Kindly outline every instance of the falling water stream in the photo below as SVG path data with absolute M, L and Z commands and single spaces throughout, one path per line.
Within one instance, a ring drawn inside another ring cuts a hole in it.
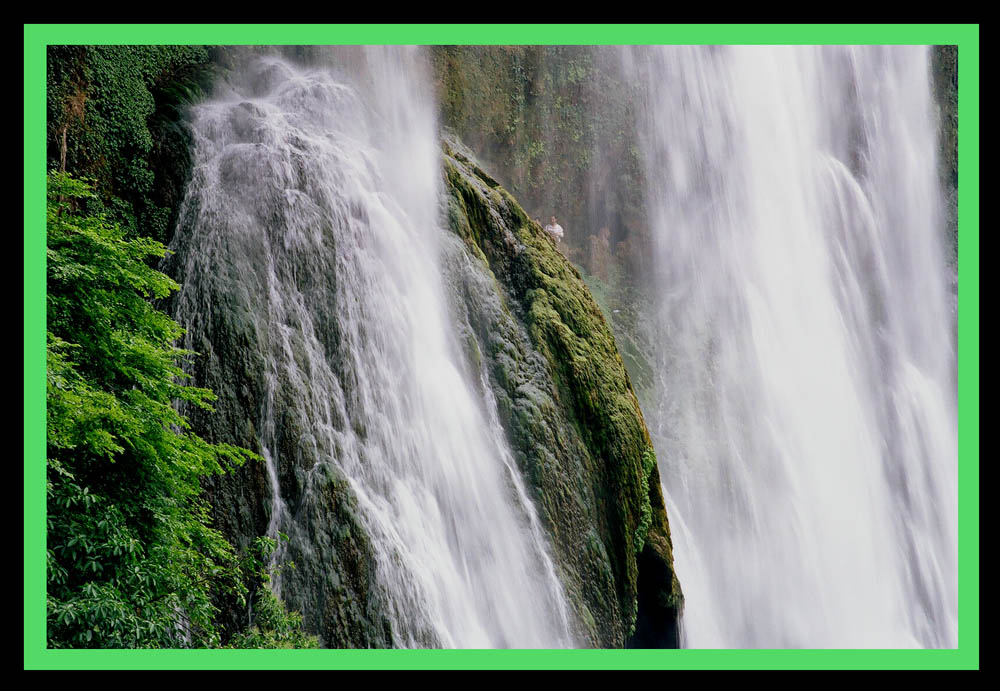
M 347 478 L 376 557 L 377 597 L 392 626 L 392 645 L 447 647 L 559 647 L 572 645 L 565 601 L 540 528 L 489 399 L 485 401 L 464 369 L 452 336 L 439 268 L 440 214 L 440 148 L 429 84 L 417 49 L 371 48 L 347 51 L 331 66 L 304 67 L 276 57 L 255 58 L 236 70 L 215 97 L 193 109 L 194 169 L 176 243 L 184 246 L 183 287 L 177 301 L 178 318 L 195 332 L 230 304 L 209 304 L 204 296 L 229 291 L 244 301 L 266 363 L 265 394 L 259 432 L 272 492 L 270 535 L 284 533 L 308 557 L 316 531 L 303 520 L 311 503 L 320 502 L 324 468 L 332 465 Z M 291 511 L 283 469 L 295 466 L 292 459 L 279 457 L 278 434 L 299 429 L 298 454 L 310 459 L 311 467 L 294 470 L 303 489 Z
M 657 450 L 684 597 L 683 644 L 693 647 L 951 647 L 957 644 L 957 431 L 954 316 L 942 239 L 945 219 L 936 171 L 936 133 L 925 47 L 637 47 L 620 51 L 627 71 L 642 84 L 637 112 L 655 249 L 654 314 L 649 315 L 656 343 L 657 406 L 644 411 Z M 194 170 L 175 239 L 181 284 L 174 311 L 193 335 L 223 326 L 258 348 L 264 380 L 260 411 L 249 411 L 267 463 L 271 536 L 284 532 L 305 560 L 322 560 L 315 524 L 332 471 L 346 479 L 375 557 L 374 598 L 390 623 L 392 646 L 557 647 L 574 645 L 565 597 L 487 387 L 469 372 L 456 345 L 441 274 L 440 149 L 428 76 L 418 48 L 358 48 L 306 67 L 283 58 L 256 56 L 234 69 L 212 98 L 193 108 Z
M 677 570 L 687 598 L 682 626 L 684 645 L 695 647 L 954 647 L 957 643 L 957 458 L 954 324 L 943 247 L 945 223 L 936 169 L 936 133 L 926 47 L 830 47 L 700 46 L 640 48 L 623 51 L 625 62 L 644 86 L 639 118 L 658 268 L 655 281 L 659 408 L 645 411 L 655 440 L 673 529 Z

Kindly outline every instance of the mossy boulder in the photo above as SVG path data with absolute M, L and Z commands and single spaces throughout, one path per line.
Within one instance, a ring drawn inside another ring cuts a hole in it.
M 443 145 L 449 227 L 462 242 L 447 258 L 458 323 L 478 340 L 480 361 L 468 363 L 471 368 L 486 368 L 499 413 L 552 541 L 555 559 L 577 620 L 580 643 L 604 647 L 676 644 L 676 625 L 683 598 L 673 568 L 669 528 L 650 438 L 628 375 L 611 331 L 582 278 L 538 224 L 531 220 L 518 203 L 452 139 Z

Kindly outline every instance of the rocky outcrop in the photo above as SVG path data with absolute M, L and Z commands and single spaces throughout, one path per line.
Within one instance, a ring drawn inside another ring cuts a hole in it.
M 553 242 L 506 191 L 453 140 L 446 144 L 444 163 L 450 228 L 462 243 L 452 243 L 447 258 L 455 310 L 470 366 L 485 372 L 500 415 L 551 541 L 560 575 L 576 617 L 580 643 L 601 647 L 677 645 L 677 620 L 683 600 L 673 567 L 670 536 L 655 458 L 646 426 L 610 329 L 577 270 L 558 251 Z
M 553 560 L 570 604 L 577 646 L 608 647 L 676 645 L 681 593 L 673 568 L 669 528 L 651 441 L 613 334 L 578 272 L 509 194 L 453 143 L 446 145 L 443 160 L 446 232 L 443 264 L 453 317 L 471 379 L 494 405 L 550 542 Z M 309 433 L 310 404 L 285 369 L 269 365 L 284 356 L 268 338 L 266 291 L 249 267 L 262 263 L 260 240 L 228 232 L 225 257 L 240 257 L 238 263 L 205 254 L 210 244 L 176 242 L 171 271 L 186 284 L 201 286 L 187 298 L 209 308 L 187 308 L 188 346 L 202 354 L 195 362 L 194 380 L 219 394 L 214 414 L 193 413 L 191 422 L 207 439 L 238 444 L 273 457 L 293 538 L 279 550 L 278 561 L 296 564 L 280 574 L 280 590 L 288 605 L 302 612 L 305 626 L 326 647 L 379 647 L 400 645 L 380 598 L 375 551 L 348 481 L 326 458 L 335 458 L 341 450 Z M 273 509 L 271 482 L 262 463 L 213 480 L 207 488 L 218 526 L 238 548 L 267 532 Z M 299 275 L 315 298 L 313 323 L 328 362 L 341 364 L 343 344 L 336 327 L 334 246 L 299 256 L 306 265 Z M 286 332 L 295 361 L 305 361 L 304 325 L 292 319 Z M 285 221 L 272 215 L 254 220 L 279 245 Z M 193 282 L 183 267 L 212 266 L 212 275 Z M 232 630 L 248 611 L 232 611 Z M 184 258 L 197 250 L 200 261 L 189 265 Z M 432 636 L 420 644 L 438 645 Z M 186 222 L 199 217 L 192 208 Z

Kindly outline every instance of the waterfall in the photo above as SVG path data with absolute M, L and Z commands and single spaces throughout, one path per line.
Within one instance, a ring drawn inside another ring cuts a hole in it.
M 691 647 L 951 647 L 957 646 L 957 402 L 954 316 L 943 244 L 946 225 L 936 171 L 936 133 L 926 47 L 824 47 L 702 46 L 625 49 L 622 53 L 643 94 L 638 111 L 657 270 L 653 280 L 658 408 L 645 411 L 657 451 L 673 529 L 677 572 L 685 590 L 684 644 Z
M 246 413 L 266 459 L 271 498 L 269 533 L 289 535 L 277 561 L 294 553 L 297 567 L 342 587 L 346 576 L 332 574 L 330 511 L 323 512 L 329 477 L 345 478 L 375 559 L 371 596 L 392 630 L 383 644 L 407 647 L 560 647 L 573 645 L 565 600 L 535 514 L 490 400 L 480 393 L 455 341 L 441 275 L 440 147 L 429 78 L 419 49 L 374 47 L 333 51 L 334 58 L 306 66 L 283 58 L 258 56 L 237 67 L 211 99 L 193 108 L 194 170 L 174 242 L 181 290 L 174 309 L 190 338 L 205 337 L 213 358 L 240 357 L 219 340 L 219 333 L 248 334 L 240 346 L 257 352 L 263 367 L 260 405 Z M 307 622 L 318 620 L 302 590 L 288 587 L 283 573 L 274 586 L 291 605 L 302 607 Z

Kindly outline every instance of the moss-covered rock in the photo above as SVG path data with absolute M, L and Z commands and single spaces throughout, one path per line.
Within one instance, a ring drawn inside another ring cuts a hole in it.
M 460 254 L 449 259 L 458 319 L 476 336 L 503 422 L 551 538 L 563 582 L 576 615 L 581 641 L 603 647 L 676 643 L 676 619 L 683 600 L 673 569 L 669 528 L 650 440 L 630 380 L 607 323 L 579 274 L 535 221 L 453 141 L 445 145 L 444 165 L 450 227 L 465 243 Z

